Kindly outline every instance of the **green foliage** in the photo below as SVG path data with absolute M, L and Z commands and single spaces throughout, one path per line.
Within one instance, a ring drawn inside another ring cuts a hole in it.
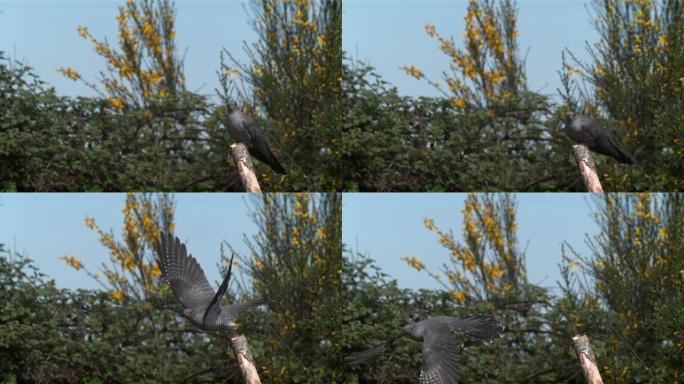
M 261 331 L 257 337 L 260 372 L 263 381 L 278 383 L 331 383 L 342 382 L 343 365 L 341 359 L 339 336 L 341 325 L 341 221 L 342 199 L 340 194 L 266 194 L 253 200 L 253 218 L 259 229 L 258 233 L 246 241 L 252 253 L 246 258 L 242 258 L 246 273 L 251 279 L 255 296 L 268 298 L 270 313 L 260 317 L 256 323 Z
M 590 325 L 595 329 L 593 337 L 603 342 L 610 352 L 599 361 L 608 381 L 621 383 L 636 382 L 677 382 L 682 381 L 681 358 L 684 354 L 684 339 L 682 332 L 684 313 L 684 290 L 682 276 L 684 269 L 683 241 L 684 237 L 684 211 L 681 194 L 650 195 L 612 194 L 597 200 L 597 220 L 600 226 L 600 233 L 591 239 L 592 256 L 573 254 L 593 284 L 580 285 L 576 290 L 581 292 L 583 305 L 590 310 L 603 312 L 599 322 Z
M 444 266 L 444 274 L 428 273 L 446 288 L 432 291 L 401 290 L 364 255 L 345 255 L 343 280 L 347 301 L 345 305 L 343 342 L 345 354 L 375 346 L 391 337 L 406 323 L 437 315 L 462 315 L 489 312 L 505 325 L 503 337 L 486 345 L 455 336 L 465 346 L 458 359 L 462 382 L 525 383 L 585 383 L 570 341 L 576 334 L 588 334 L 604 381 L 624 383 L 681 382 L 683 295 L 681 274 L 684 267 L 682 248 L 682 196 L 677 194 L 657 195 L 638 195 L 620 194 L 597 198 L 599 207 L 595 212 L 601 231 L 591 242 L 591 255 L 565 256 L 560 266 L 562 280 L 556 292 L 528 282 L 524 274 L 517 274 L 518 286 L 502 295 L 495 283 L 483 277 L 462 282 L 472 270 L 482 275 L 482 260 L 476 255 L 477 251 L 502 255 L 500 262 L 524 263 L 524 254 L 517 250 L 515 257 L 506 256 L 508 249 L 518 250 L 515 234 L 515 202 L 508 196 L 475 195 L 467 200 L 464 209 L 464 239 L 462 243 L 455 241 L 452 235 L 435 227 L 431 220 L 426 219 L 426 227 L 440 236 L 439 242 L 452 252 Z M 349 368 L 349 382 L 380 383 L 404 383 L 415 382 L 421 359 L 419 345 L 403 339 L 392 354 L 378 357 L 367 364 Z M 406 258 L 407 264 L 424 273 L 426 268 L 416 257 Z M 503 239 L 503 250 L 496 250 L 498 238 Z M 467 292 L 467 296 L 454 295 L 454 286 L 460 292 Z M 478 296 L 477 292 L 489 292 L 488 296 Z M 512 239 L 512 246 L 505 245 L 507 239 Z M 442 282 L 445 273 L 449 281 Z M 510 281 L 505 273 L 501 278 Z
M 92 36 L 85 25 L 78 28 L 79 35 L 93 44 L 96 53 L 104 59 L 107 71 L 101 72 L 97 82 L 83 79 L 76 69 L 68 67 L 58 69 L 62 74 L 95 90 L 98 96 L 74 99 L 58 96 L 26 66 L 0 58 L 0 176 L 3 190 L 111 191 L 115 190 L 234 191 L 243 190 L 229 151 L 230 140 L 222 125 L 225 114 L 223 103 L 216 105 L 209 97 L 186 91 L 182 64 L 175 43 L 175 6 L 172 0 L 140 0 L 127 2 L 119 8 L 117 45 Z M 341 0 L 253 1 L 250 11 L 259 40 L 247 50 L 252 62 L 244 64 L 243 77 L 254 94 L 241 97 L 249 102 L 247 108 L 267 129 L 274 151 L 288 166 L 291 175 L 280 179 L 258 164 L 259 178 L 264 190 L 340 190 L 341 181 L 335 176 L 342 167 L 336 145 L 340 123 L 341 91 Z M 227 87 L 227 75 L 223 67 L 219 75 Z
M 684 185 L 680 176 L 684 173 L 684 145 L 681 139 L 684 133 L 684 4 L 677 0 L 656 1 L 652 0 L 594 0 L 594 24 L 600 40 L 588 48 L 593 61 L 583 62 L 573 57 L 561 75 L 564 82 L 563 96 L 567 103 L 577 106 L 594 115 L 606 117 L 610 125 L 624 141 L 641 168 L 605 164 L 600 169 L 603 174 L 602 178 L 612 190 L 625 191 L 643 190 L 662 191 L 680 191 Z M 568 78 L 568 72 L 579 77 Z
M 168 115 L 163 111 L 151 119 L 146 112 L 133 110 L 124 112 L 112 107 L 106 99 L 60 97 L 34 74 L 31 68 L 8 60 L 0 52 L 0 163 L 0 178 L 4 190 L 35 191 L 98 191 L 156 189 L 192 190 L 240 188 L 238 178 L 224 177 L 235 168 L 229 157 L 218 157 L 198 139 L 199 130 L 187 129 L 196 119 L 185 116 Z M 179 125 L 178 121 L 186 121 L 187 125 Z
M 343 170 L 346 189 L 382 191 L 462 191 L 485 190 L 510 191 L 548 190 L 585 190 L 569 151 L 571 143 L 561 129 L 563 112 L 571 105 L 594 117 L 601 118 L 623 138 L 628 149 L 637 159 L 638 166 L 627 167 L 597 154 L 597 163 L 605 190 L 681 190 L 682 122 L 683 37 L 684 10 L 680 1 L 653 1 L 597 0 L 595 22 L 601 39 L 590 52 L 594 61 L 587 63 L 573 62 L 574 69 L 565 64 L 561 72 L 563 105 L 556 105 L 550 97 L 528 90 L 524 64 L 518 52 L 517 12 L 514 1 L 473 0 L 469 3 L 462 46 L 452 38 L 439 35 L 435 25 L 426 24 L 425 32 L 439 43 L 439 49 L 451 62 L 436 81 L 415 66 L 401 66 L 407 74 L 434 87 L 441 96 L 416 98 L 402 97 L 367 65 L 356 63 L 345 64 L 343 88 L 345 103 L 341 148 L 347 168 Z
M 474 106 L 465 110 L 455 107 L 448 99 L 422 97 L 417 99 L 399 96 L 396 89 L 387 84 L 370 66 L 358 62 L 345 66 L 343 88 L 345 99 L 343 132 L 340 136 L 340 144 L 343 155 L 342 162 L 347 165 L 342 171 L 346 189 L 366 191 L 410 191 L 535 190 L 579 189 L 582 185 L 568 151 L 560 148 L 569 148 L 564 134 L 559 127 L 559 118 L 545 112 L 549 105 L 547 98 L 528 91 L 521 92 L 515 103 L 483 109 Z
M 130 195 L 126 200 L 122 241 L 117 241 L 113 232 L 105 232 L 95 225 L 95 218 L 86 218 L 86 225 L 97 231 L 101 242 L 111 254 L 110 261 L 100 268 L 107 278 L 100 280 L 72 255 L 64 258 L 69 265 L 98 279 L 107 290 L 59 290 L 32 266 L 31 262 L 17 255 L 11 256 L 0 249 L 0 369 L 3 380 L 66 382 L 78 381 L 123 382 L 203 382 L 207 381 L 242 382 L 225 332 L 207 334 L 196 329 L 179 312 L 179 305 L 168 290 L 162 287 L 158 270 L 149 260 L 149 249 L 153 250 L 160 230 L 173 228 L 173 204 L 169 196 Z M 296 383 L 342 382 L 344 366 L 341 361 L 340 343 L 342 294 L 341 277 L 341 195 L 267 194 L 254 200 L 254 219 L 262 231 L 248 242 L 254 254 L 243 259 L 243 268 L 250 277 L 250 286 L 241 292 L 243 296 L 268 298 L 268 309 L 255 311 L 240 319 L 241 329 L 247 336 L 263 382 Z
M 513 1 L 503 1 L 498 8 L 490 1 L 471 1 L 467 12 L 463 48 L 459 48 L 454 40 L 437 34 L 435 25 L 426 24 L 426 34 L 439 42 L 441 52 L 450 59 L 449 70 L 442 73 L 440 80 L 432 80 L 416 66 L 402 66 L 408 75 L 427 82 L 440 93 L 441 97 L 401 97 L 366 64 L 350 63 L 344 69 L 343 93 L 345 97 L 345 114 L 341 147 L 345 164 L 352 165 L 345 170 L 346 188 L 364 190 L 468 191 L 481 190 L 525 191 L 530 190 L 563 190 L 580 188 L 581 184 L 569 156 L 568 141 L 559 127 L 559 114 L 552 111 L 552 102 L 549 97 L 528 90 L 524 66 L 517 53 L 517 13 Z
M 288 177 L 275 179 L 268 172 L 259 178 L 276 190 L 293 190 L 326 191 L 341 189 L 341 181 L 336 173 L 344 167 L 339 161 L 341 156 L 338 145 L 341 114 L 342 32 L 342 0 L 252 0 L 251 5 L 252 25 L 258 36 L 258 41 L 245 49 L 250 59 L 249 63 L 240 63 L 227 51 L 222 52 L 229 58 L 222 61 L 221 81 L 223 102 L 236 96 L 246 104 L 245 109 L 252 115 L 257 116 L 272 135 L 271 143 L 277 157 L 283 160 L 288 171 Z
M 149 303 L 133 300 L 121 305 L 106 292 L 82 290 L 75 291 L 56 288 L 54 282 L 38 271 L 31 261 L 23 256 L 2 251 L 0 258 L 0 368 L 4 379 L 20 382 L 141 382 L 176 382 L 195 377 L 216 380 L 226 380 L 238 368 L 220 357 L 230 353 L 227 344 L 195 336 L 195 331 L 187 327 L 186 321 L 170 312 L 154 310 Z

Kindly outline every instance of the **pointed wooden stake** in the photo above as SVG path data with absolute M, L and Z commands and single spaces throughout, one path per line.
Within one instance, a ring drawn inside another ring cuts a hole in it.
M 577 335 L 572 338 L 575 351 L 587 383 L 590 384 L 603 384 L 592 349 L 591 348 L 588 337 L 585 335 Z
M 261 382 L 256 369 L 253 357 L 246 339 L 244 335 L 237 335 L 237 330 L 233 330 L 233 334 L 231 338 L 231 347 L 234 353 L 240 369 L 243 378 L 246 384 L 261 384 Z
M 573 152 L 578 168 L 588 192 L 604 192 L 597 174 L 595 164 L 587 147 L 581 144 L 573 145 Z
M 243 143 L 235 143 L 230 145 L 232 158 L 235 162 L 237 170 L 240 176 L 243 185 L 246 191 L 249 192 L 261 193 L 261 191 L 254 169 L 249 153 L 246 147 Z

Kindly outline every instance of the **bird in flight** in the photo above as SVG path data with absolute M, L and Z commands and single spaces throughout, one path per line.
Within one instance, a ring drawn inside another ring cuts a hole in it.
M 286 174 L 286 171 L 270 150 L 266 137 L 261 129 L 254 120 L 242 112 L 234 101 L 227 102 L 228 118 L 226 125 L 230 137 L 236 142 L 243 143 L 247 148 L 251 156 L 268 165 L 276 172 L 282 174 Z
M 200 329 L 207 331 L 213 331 L 223 329 L 233 329 L 237 328 L 236 316 L 254 307 L 265 304 L 267 300 L 263 298 L 245 303 L 235 303 L 220 307 L 217 302 L 226 294 L 231 274 L 233 257 L 232 255 L 227 273 L 217 292 L 213 289 L 195 258 L 188 254 L 185 246 L 178 238 L 174 238 L 171 233 L 161 233 L 160 252 L 160 258 L 159 263 L 163 278 L 169 283 L 175 297 L 182 305 L 182 314 Z
M 589 117 L 582 115 L 577 116 L 571 111 L 565 112 L 565 130 L 567 135 L 577 143 L 585 145 L 592 151 L 608 156 L 612 157 L 621 163 L 628 164 L 633 164 L 634 162 L 631 156 L 625 151 L 621 147 L 614 135 L 604 126 L 597 121 Z
M 489 340 L 499 336 L 502 331 L 502 327 L 493 317 L 482 315 L 469 316 L 471 317 L 461 318 L 446 316 L 438 316 L 407 325 L 396 335 L 382 344 L 370 349 L 350 354 L 345 360 L 350 364 L 360 364 L 383 353 L 391 351 L 396 341 L 401 337 L 406 336 L 423 343 L 423 362 L 420 373 L 419 380 L 420 384 L 454 384 L 458 382 L 457 355 L 459 351 L 458 345 L 452 336 L 454 332 L 484 340 Z

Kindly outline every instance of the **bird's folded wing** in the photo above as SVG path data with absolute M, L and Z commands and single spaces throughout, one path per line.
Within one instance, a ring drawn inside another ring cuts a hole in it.
M 258 137 L 263 136 L 263 134 L 257 123 L 252 118 L 248 116 L 241 112 L 241 118 L 242 126 L 251 141 Z
M 188 254 L 185 245 L 181 243 L 178 237 L 174 239 L 171 233 L 163 233 L 161 237 L 160 250 L 160 267 L 163 277 L 168 281 L 177 300 L 181 303 L 184 308 L 191 309 L 194 313 L 203 314 L 210 303 L 215 294 L 204 273 L 194 257 Z M 218 305 L 213 308 L 219 313 Z
M 457 359 L 458 347 L 453 337 L 449 328 L 445 326 L 436 326 L 430 328 L 424 336 L 423 343 L 423 363 L 420 374 L 419 380 L 420 384 L 452 384 L 457 383 L 458 379 Z

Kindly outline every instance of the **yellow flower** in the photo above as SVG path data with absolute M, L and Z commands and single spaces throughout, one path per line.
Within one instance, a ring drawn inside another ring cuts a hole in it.
M 239 72 L 237 70 L 233 70 L 229 68 L 225 70 L 225 73 L 228 78 L 231 79 L 236 76 L 239 76 Z
M 570 261 L 567 264 L 568 269 L 570 270 L 577 269 L 581 269 L 582 267 L 582 265 L 578 263 Z
M 451 295 L 453 299 L 460 303 L 464 302 L 466 299 L 466 295 L 464 292 L 460 291 L 451 291 Z
M 401 256 L 400 259 L 404 261 L 410 266 L 418 271 L 420 271 L 425 268 L 425 266 L 423 262 L 418 259 L 419 258 L 413 257 Z
M 577 74 L 574 70 L 570 69 L 568 69 L 567 73 L 568 77 L 575 77 Z
M 89 32 L 87 27 L 83 26 L 79 26 L 78 28 L 77 26 L 77 31 L 80 36 L 85 39 L 89 39 L 90 37 Z
M 426 32 L 429 36 L 434 38 L 436 35 L 436 30 L 435 26 L 430 24 L 426 24 L 425 29 Z
M 65 68 L 61 67 L 57 69 L 57 70 L 65 76 L 75 81 L 79 79 L 80 78 L 80 74 L 74 69 L 70 67 Z
M 409 67 L 403 65 L 399 67 L 401 68 L 400 69 L 404 70 L 407 74 L 417 79 L 421 79 L 424 75 L 422 71 L 417 67 L 413 65 Z
M 120 302 L 124 301 L 125 297 L 123 292 L 116 290 L 118 291 L 114 291 L 110 292 L 110 294 L 112 298 L 113 299 Z
M 498 264 L 493 264 L 491 272 L 492 278 L 497 279 L 503 276 L 504 274 L 504 272 Z
M 660 36 L 658 40 L 659 45 L 664 46 L 668 45 L 667 44 L 667 40 L 665 36 L 663 35 L 664 36 Z
M 463 98 L 453 97 L 455 98 L 451 98 L 451 104 L 458 108 L 465 108 L 466 104 L 465 100 Z
M 58 257 L 62 260 L 64 260 L 67 264 L 68 265 L 77 270 L 79 270 L 84 267 L 83 266 L 83 265 L 79 259 L 74 256 L 62 256 Z
M 123 109 L 124 108 L 124 104 L 122 100 L 118 98 L 112 97 L 110 97 L 109 100 L 110 105 L 115 108 L 119 109 Z

